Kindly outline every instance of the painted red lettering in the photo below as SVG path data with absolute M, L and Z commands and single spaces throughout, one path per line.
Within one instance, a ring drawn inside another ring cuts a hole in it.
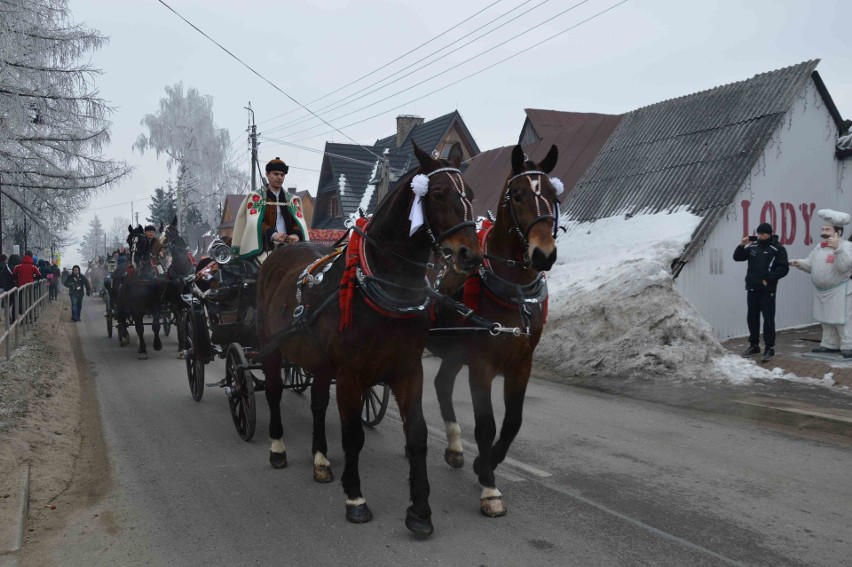
M 791 203 L 785 202 L 780 203 L 781 215 L 781 227 L 780 238 L 781 244 L 786 246 L 791 244 L 794 242 L 796 235 L 796 221 L 797 223 L 795 207 Z
M 749 229 L 749 216 L 750 200 L 742 200 L 741 205 L 743 210 L 742 219 L 742 228 L 743 232 L 742 237 L 744 238 L 750 234 Z
M 761 212 L 760 218 L 760 222 L 763 223 L 767 222 L 772 225 L 774 231 L 776 228 L 776 209 L 774 203 L 771 201 L 766 201 L 763 206 Z
M 815 207 L 814 203 L 806 204 L 808 203 L 804 203 L 800 205 L 800 209 L 803 215 L 804 223 L 805 236 L 804 243 L 807 247 L 813 243 L 810 232 L 810 222 L 812 218 Z

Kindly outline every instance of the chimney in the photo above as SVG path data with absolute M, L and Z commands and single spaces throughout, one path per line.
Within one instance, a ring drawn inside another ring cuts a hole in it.
M 297 187 L 293 186 L 287 188 L 287 192 L 291 194 L 295 195 L 297 191 Z
M 412 129 L 416 126 L 424 123 L 424 118 L 413 115 L 401 115 L 397 117 L 397 124 L 396 147 L 399 148 Z

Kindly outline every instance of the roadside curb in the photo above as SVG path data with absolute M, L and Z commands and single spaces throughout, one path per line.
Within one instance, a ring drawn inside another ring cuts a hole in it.
M 746 408 L 746 413 L 755 412 L 765 419 L 770 419 L 776 422 L 801 429 L 818 430 L 852 438 L 852 411 L 843 409 L 822 407 L 791 400 L 781 400 L 773 398 L 757 397 L 734 400 Z
M 9 475 L 18 489 L 13 489 L 9 497 L 12 501 L 8 506 L 17 517 L 17 522 L 11 522 L 0 530 L 0 567 L 18 567 L 18 561 L 17 554 L 22 547 L 26 524 L 28 509 L 30 465 L 27 460 Z
M 688 410 L 711 414 L 726 415 L 757 422 L 770 423 L 791 429 L 823 432 L 852 439 L 852 396 L 823 387 L 790 382 L 773 381 L 767 382 L 756 381 L 746 386 L 716 383 L 683 383 L 636 379 L 622 379 L 610 377 L 590 378 L 563 378 L 544 372 L 537 372 L 537 378 L 587 390 Z

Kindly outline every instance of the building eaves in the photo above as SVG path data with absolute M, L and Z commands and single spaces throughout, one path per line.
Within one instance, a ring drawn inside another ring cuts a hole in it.
M 566 199 L 563 209 L 570 219 L 582 222 L 610 216 L 660 212 L 684 207 L 702 218 L 691 241 L 680 259 L 681 264 L 691 259 L 744 182 L 795 98 L 811 78 L 818 61 L 810 61 L 758 75 L 753 78 L 643 107 L 625 115 L 595 160 Z

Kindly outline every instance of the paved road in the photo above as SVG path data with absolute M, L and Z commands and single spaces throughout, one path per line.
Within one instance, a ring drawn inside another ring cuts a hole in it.
M 145 361 L 136 361 L 135 348 L 118 348 L 116 339 L 107 340 L 98 302 L 84 302 L 85 317 L 79 327 L 85 354 L 96 377 L 97 391 L 116 484 L 111 500 L 128 561 L 166 565 L 272 565 L 535 565 L 847 565 L 852 551 L 852 492 L 848 479 L 852 464 L 852 448 L 840 441 L 807 439 L 721 416 L 694 413 L 535 380 L 529 389 L 524 427 L 497 479 L 510 511 L 506 517 L 491 520 L 478 514 L 479 489 L 471 468 L 473 448 L 466 442 L 468 466 L 456 471 L 443 464 L 443 430 L 430 380 L 437 368 L 435 359 L 425 359 L 427 379 L 424 408 L 432 432 L 429 459 L 435 534 L 427 541 L 415 541 L 402 524 L 407 503 L 407 462 L 403 455 L 403 437 L 395 406 L 376 429 L 368 430 L 361 460 L 364 493 L 376 517 L 370 525 L 351 525 L 344 520 L 344 495 L 338 482 L 320 486 L 311 480 L 309 394 L 285 393 L 285 437 L 291 466 L 283 470 L 271 470 L 266 459 L 268 415 L 262 395 L 258 395 L 258 433 L 251 443 L 242 442 L 234 431 L 221 390 L 208 388 L 200 404 L 190 398 L 182 361 L 175 360 L 176 333 L 165 340 L 165 349 Z M 461 380 L 455 393 L 465 441 L 472 440 L 472 415 L 466 383 Z M 337 477 L 342 473 L 339 430 L 332 400 L 329 422 L 331 456 Z M 208 383 L 223 376 L 223 365 L 219 361 L 208 366 Z M 86 556 L 80 547 L 69 547 L 69 558 Z

